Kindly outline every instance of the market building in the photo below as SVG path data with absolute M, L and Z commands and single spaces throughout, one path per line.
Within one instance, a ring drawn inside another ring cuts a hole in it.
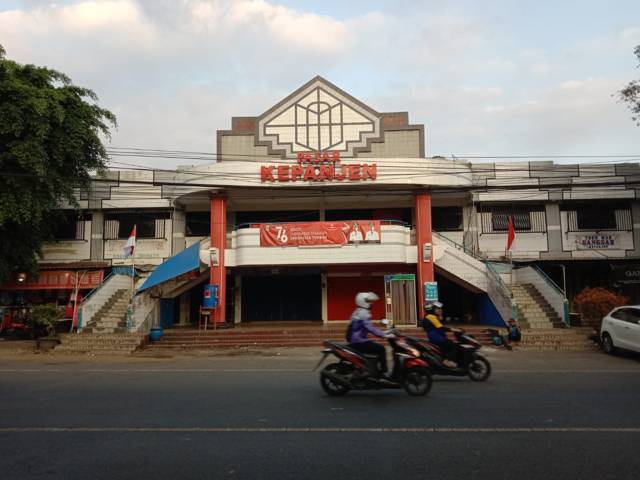
M 550 161 L 479 163 L 427 155 L 424 125 L 411 124 L 408 112 L 379 112 L 318 76 L 257 117 L 232 117 L 230 130 L 218 130 L 216 160 L 169 170 L 114 170 L 79 195 L 81 210 L 64 228 L 66 237 L 45 247 L 40 278 L 0 287 L 1 302 L 6 305 L 48 298 L 64 283 L 64 296 L 79 291 L 89 297 L 79 305 L 80 327 L 96 320 L 101 308 L 116 292 L 127 292 L 132 259 L 123 257 L 122 248 L 134 225 L 137 229 L 135 314 L 128 328 L 142 330 L 161 323 L 164 327 L 196 325 L 201 319 L 203 305 L 216 304 L 208 312 L 216 322 L 305 321 L 327 324 L 348 320 L 356 291 L 375 291 L 382 299 L 373 315 L 391 317 L 399 324 L 412 324 L 421 313 L 425 297 L 438 298 L 446 305 L 446 314 L 453 322 L 500 325 L 510 316 L 520 314 L 531 328 L 569 324 L 568 301 L 585 286 L 608 286 L 640 301 L 637 289 L 640 267 L 640 207 L 637 184 L 640 174 L 639 164 L 556 164 Z M 516 301 L 527 293 L 545 299 L 549 314 L 546 320 L 534 316 Z M 513 220 L 516 236 L 510 255 L 505 252 L 509 218 Z

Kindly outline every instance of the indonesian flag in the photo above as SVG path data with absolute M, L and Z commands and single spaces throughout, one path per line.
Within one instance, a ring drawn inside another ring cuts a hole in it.
M 506 251 L 511 250 L 513 242 L 514 242 L 515 238 L 515 230 L 512 217 L 513 216 L 509 216 L 508 223 L 508 231 L 507 244 Z
M 128 239 L 123 249 L 124 254 L 125 258 L 127 258 L 133 255 L 135 249 L 136 239 L 136 226 L 135 224 Z

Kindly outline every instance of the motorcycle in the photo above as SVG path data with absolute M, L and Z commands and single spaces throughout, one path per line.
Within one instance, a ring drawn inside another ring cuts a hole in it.
M 429 364 L 434 375 L 462 376 L 467 376 L 473 381 L 485 381 L 490 377 L 492 369 L 491 365 L 487 358 L 482 355 L 478 351 L 482 346 L 473 336 L 466 334 L 464 330 L 457 329 L 453 330 L 457 343 L 456 349 L 448 359 L 454 362 L 456 366 L 447 366 L 444 362 L 445 358 L 441 350 L 435 345 L 424 339 L 413 337 L 406 337 L 407 343 L 420 351 L 422 356 Z
M 348 344 L 339 343 L 334 341 L 325 341 L 322 357 L 314 369 L 317 370 L 324 362 L 329 355 L 334 354 L 340 362 L 329 364 L 320 371 L 320 384 L 325 393 L 332 396 L 341 396 L 352 390 L 403 389 L 411 396 L 424 396 L 430 391 L 433 381 L 428 361 L 422 357 L 419 350 L 410 346 L 405 340 L 405 336 L 395 330 L 386 332 L 395 336 L 387 339 L 392 349 L 393 359 L 393 370 L 390 378 L 381 378 L 377 363 L 377 356 L 364 354 L 354 349 Z

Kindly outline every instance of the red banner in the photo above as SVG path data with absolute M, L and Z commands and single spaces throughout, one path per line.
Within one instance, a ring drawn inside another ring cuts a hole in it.
M 103 282 L 104 270 L 86 271 L 67 271 L 53 270 L 49 271 L 43 270 L 38 273 L 38 277 L 25 283 L 14 283 L 3 285 L 2 288 L 17 290 L 56 289 L 74 289 L 78 285 L 79 289 L 91 289 L 95 288 Z
M 380 243 L 381 236 L 380 221 L 376 220 L 357 220 L 355 221 L 317 222 L 301 223 L 275 224 L 260 224 L 260 245 L 269 247 L 280 246 L 331 245 L 338 245 L 368 243 Z

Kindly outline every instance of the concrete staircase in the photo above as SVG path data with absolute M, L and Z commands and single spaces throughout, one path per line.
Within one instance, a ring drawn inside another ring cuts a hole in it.
M 546 329 L 539 329 L 523 330 L 521 342 L 514 344 L 518 350 L 537 351 L 588 351 L 597 350 L 600 348 L 589 339 L 593 329 L 585 328 L 579 328 L 561 329 L 548 328 Z
M 450 239 L 436 232 L 433 232 L 433 260 L 435 265 L 439 268 L 463 281 L 463 282 L 480 291 L 487 292 L 488 287 L 487 280 L 487 269 L 486 265 L 483 261 L 476 258 L 464 250 L 462 246 L 458 245 Z
M 104 355 L 128 355 L 137 349 L 140 345 L 145 336 L 137 333 L 108 333 L 94 334 L 80 333 L 78 334 L 66 334 L 61 336 L 61 343 L 52 351 L 56 354 L 81 354 Z
M 232 349 L 256 347 L 314 347 L 321 348 L 324 340 L 345 341 L 346 324 L 337 326 L 283 326 L 270 326 L 266 321 L 264 326 L 239 326 L 226 330 L 215 330 L 179 329 L 165 330 L 164 335 L 160 341 L 146 344 L 144 351 L 165 351 L 185 349 L 195 350 L 221 348 Z M 466 326 L 461 326 L 468 333 L 473 335 L 486 346 L 492 345 L 491 337 L 483 331 L 488 327 L 482 326 Z M 416 327 L 398 327 L 402 332 L 412 336 L 425 338 L 424 330 Z
M 561 319 L 557 313 L 534 286 L 530 284 L 516 284 L 511 287 L 514 300 L 517 306 L 518 314 L 518 322 L 522 329 L 529 329 L 534 330 L 554 328 L 562 328 L 565 326 Z
M 114 292 L 93 317 L 93 318 L 82 330 L 82 334 L 101 333 L 126 333 L 125 317 L 130 298 L 130 291 L 126 289 L 119 289 Z

